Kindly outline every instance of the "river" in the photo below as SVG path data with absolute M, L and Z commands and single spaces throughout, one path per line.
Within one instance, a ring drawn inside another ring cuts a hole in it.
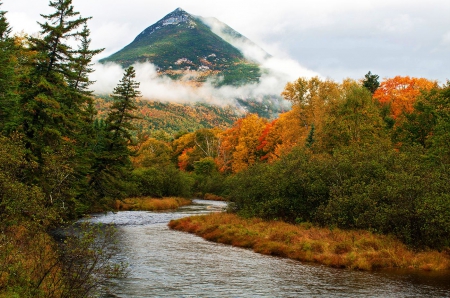
M 171 230 L 166 226 L 170 220 L 196 214 L 206 213 L 223 208 L 226 203 L 196 200 L 194 205 L 183 207 L 176 211 L 166 212 L 154 212 L 128 211 L 94 216 L 91 221 L 117 225 L 118 231 L 118 239 L 121 250 L 116 259 L 129 263 L 129 273 L 126 278 L 110 281 L 108 293 L 104 293 L 104 298 L 121 297 L 306 297 L 450 297 L 450 274 L 419 272 L 385 271 L 367 272 L 337 269 L 313 264 L 307 264 L 287 259 L 256 254 L 250 250 L 209 242 L 191 234 Z

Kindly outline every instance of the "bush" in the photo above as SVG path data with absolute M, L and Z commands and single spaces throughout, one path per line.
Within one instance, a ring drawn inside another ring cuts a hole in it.
M 133 171 L 133 179 L 137 185 L 137 189 L 133 195 L 137 196 L 168 197 L 172 196 L 189 197 L 192 193 L 192 188 L 194 181 L 190 174 L 180 171 L 171 165 L 163 166 L 148 168 L 140 168 Z

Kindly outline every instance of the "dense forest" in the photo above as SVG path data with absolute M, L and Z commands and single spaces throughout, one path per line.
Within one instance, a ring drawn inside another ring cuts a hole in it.
M 157 165 L 172 160 L 177 162 L 178 168 L 194 178 L 192 189 L 198 197 L 209 193 L 225 196 L 230 202 L 231 210 L 245 217 L 259 217 L 269 220 L 281 220 L 294 223 L 308 222 L 321 226 L 368 230 L 378 233 L 394 235 L 414 249 L 444 249 L 450 247 L 450 191 L 448 182 L 450 177 L 450 84 L 440 85 L 424 78 L 396 77 L 378 82 L 378 76 L 369 72 L 362 81 L 345 80 L 341 83 L 316 78 L 306 79 L 301 78 L 286 85 L 283 97 L 292 102 L 292 109 L 272 121 L 250 114 L 239 120 L 228 130 L 204 129 L 182 135 L 169 144 L 150 138 L 139 146 L 137 156 L 132 159 L 136 168 L 134 172 L 141 184 L 161 175 Z
M 44 17 L 39 36 L 12 36 L 5 11 L 0 13 L 0 297 L 82 297 L 91 295 L 101 280 L 122 274 L 121 266 L 108 263 L 111 231 L 97 227 L 80 227 L 82 237 L 68 237 L 63 241 L 55 241 L 54 230 L 90 212 L 108 210 L 117 199 L 146 196 L 158 197 L 171 196 L 215 198 L 222 196 L 230 201 L 230 210 L 242 216 L 347 229 L 362 229 L 395 236 L 414 249 L 449 249 L 450 243 L 450 83 L 442 84 L 422 78 L 398 77 L 381 80 L 370 72 L 360 81 L 348 79 L 340 83 L 315 77 L 288 82 L 281 96 L 292 103 L 292 109 L 271 120 L 249 113 L 226 128 L 203 128 L 191 132 L 181 131 L 172 134 L 132 133 L 142 120 L 136 117 L 140 94 L 133 67 L 126 69 L 101 116 L 96 112 L 96 98 L 89 89 L 93 58 L 103 50 L 90 48 L 89 20 L 74 10 L 71 0 L 50 1 L 54 12 Z

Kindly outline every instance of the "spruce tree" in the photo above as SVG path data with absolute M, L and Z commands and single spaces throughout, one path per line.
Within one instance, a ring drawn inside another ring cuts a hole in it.
M 33 63 L 34 67 L 23 86 L 24 94 L 22 98 L 23 114 L 23 128 L 26 135 L 27 148 L 33 157 L 42 162 L 42 153 L 63 144 L 65 140 L 70 139 L 71 132 L 76 124 L 77 110 L 80 103 L 73 103 L 74 98 L 73 93 L 67 86 L 70 79 L 73 75 L 70 62 L 74 59 L 75 50 L 71 47 L 70 42 L 77 39 L 79 35 L 78 28 L 87 22 L 87 18 L 82 18 L 74 10 L 70 0 L 50 1 L 50 6 L 54 8 L 55 12 L 48 15 L 40 15 L 46 19 L 46 23 L 40 23 L 42 38 L 30 38 L 30 50 L 36 53 Z
M 10 37 L 11 29 L 5 16 L 6 12 L 4 11 L 0 11 L 0 133 L 7 134 L 16 128 L 18 119 L 18 113 L 17 76 L 15 72 L 16 59 L 14 59 L 15 49 L 14 39 Z M 0 7 L 2 4 L 0 1 Z
M 136 98 L 140 97 L 140 92 L 136 89 L 139 87 L 139 83 L 134 80 L 136 74 L 134 69 L 132 66 L 126 69 L 123 77 L 115 88 L 112 97 L 114 102 L 108 115 L 107 121 L 108 125 L 108 129 L 111 134 L 112 140 L 110 147 L 111 151 L 114 147 L 118 147 L 125 142 L 131 141 L 131 136 L 130 131 L 135 129 L 131 121 L 137 118 L 132 112 L 137 109 L 135 101 Z
M 71 0 L 50 1 L 50 6 L 55 9 L 53 13 L 41 16 L 46 20 L 40 24 L 41 28 L 41 37 L 29 38 L 30 53 L 34 53 L 30 61 L 31 69 L 28 76 L 21 83 L 22 95 L 21 99 L 22 113 L 22 125 L 27 153 L 27 159 L 37 161 L 37 166 L 35 172 L 31 174 L 35 182 L 43 188 L 51 205 L 55 203 L 61 204 L 71 202 L 85 191 L 87 179 L 94 156 L 88 154 L 94 134 L 92 124 L 95 112 L 88 88 L 91 83 L 88 78 L 91 68 L 92 57 L 102 50 L 90 50 L 89 30 L 86 25 L 88 18 L 81 17 L 79 13 L 74 10 Z
M 372 74 L 370 70 L 365 76 L 365 78 L 363 81 L 363 86 L 367 89 L 373 94 L 377 90 L 380 85 L 379 81 L 379 76 L 375 74 Z
M 120 198 L 126 195 L 127 181 L 131 173 L 131 166 L 130 157 L 132 153 L 129 148 L 132 143 L 132 136 L 131 131 L 135 129 L 132 123 L 133 120 L 137 118 L 133 113 L 136 108 L 135 99 L 141 96 L 138 90 L 139 84 L 135 79 L 135 71 L 133 67 L 129 67 L 125 72 L 121 80 L 112 93 L 113 103 L 107 118 L 103 124 L 97 121 L 96 123 L 99 129 L 103 128 L 103 132 L 99 132 L 99 141 L 96 147 L 97 157 L 93 165 L 90 183 L 90 190 L 87 194 L 90 200 L 92 200 Z

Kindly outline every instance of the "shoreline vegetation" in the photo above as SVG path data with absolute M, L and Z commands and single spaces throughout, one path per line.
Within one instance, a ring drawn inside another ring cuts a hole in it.
M 116 211 L 158 211 L 165 210 L 176 209 L 180 207 L 192 204 L 192 200 L 187 199 L 179 197 L 167 197 L 161 198 L 143 197 L 141 198 L 129 198 L 122 200 L 116 200 L 113 205 L 113 209 Z
M 173 220 L 169 224 L 170 229 L 192 233 L 211 241 L 251 249 L 258 253 L 288 258 L 305 262 L 312 262 L 332 267 L 369 271 L 377 269 L 384 269 L 399 268 L 431 271 L 450 270 L 450 251 L 427 251 L 415 252 L 407 248 L 407 246 L 391 236 L 374 234 L 368 231 L 361 230 L 345 231 L 347 230 L 314 227 L 309 223 L 295 225 L 277 221 L 265 221 L 255 218 L 245 219 L 231 213 L 213 213 L 208 215 L 194 216 Z

